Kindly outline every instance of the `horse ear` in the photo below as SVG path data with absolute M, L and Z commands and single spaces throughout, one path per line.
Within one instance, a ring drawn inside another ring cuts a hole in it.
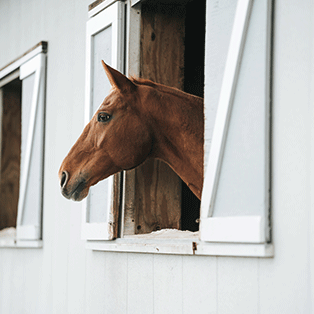
M 135 86 L 132 82 L 131 80 L 130 80 L 124 75 L 118 71 L 112 68 L 108 65 L 102 60 L 102 64 L 107 76 L 109 80 L 111 85 L 114 86 L 120 90 L 124 91 L 127 90 L 131 90 L 136 87 Z

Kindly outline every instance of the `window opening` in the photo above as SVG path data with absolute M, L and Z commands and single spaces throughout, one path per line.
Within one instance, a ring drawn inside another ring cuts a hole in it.
M 192 94 L 203 97 L 204 89 L 204 60 L 205 38 L 205 1 L 191 1 L 185 5 L 156 3 L 149 1 L 142 4 L 141 13 L 141 41 L 140 64 L 140 77 L 177 88 Z M 135 191 L 134 214 L 125 213 L 125 217 L 132 217 L 134 234 L 145 234 L 162 229 L 173 229 L 195 231 L 199 230 L 200 202 L 181 179 L 174 173 L 170 167 L 161 161 L 149 160 L 135 170 Z M 130 233 L 129 222 L 125 221 L 125 225 Z M 199 17 L 195 22 L 195 16 Z
M 0 170 L 0 230 L 12 227 L 16 227 L 19 193 L 20 169 L 21 145 L 21 93 L 22 83 L 20 79 L 15 79 L 0 89 L 1 133 L 0 131 L 1 148 L 0 161 L 1 159 Z
M 195 1 L 195 0 L 187 4 L 186 8 L 185 29 L 185 42 L 184 91 L 191 94 L 201 97 L 204 97 L 204 69 L 205 35 L 206 3 L 206 1 Z M 199 229 L 200 205 L 200 200 L 194 195 L 182 180 L 182 201 L 181 224 L 181 230 L 198 231 Z M 197 15 L 198 19 L 194 19 Z
M 0 247 L 42 247 L 42 214 L 44 146 L 45 74 L 47 43 L 42 41 L 25 54 L 0 70 L 0 201 Z

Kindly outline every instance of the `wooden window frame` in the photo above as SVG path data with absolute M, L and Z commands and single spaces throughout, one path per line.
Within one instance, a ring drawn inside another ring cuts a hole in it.
M 165 235 L 161 232 L 145 235 L 133 235 L 125 236 L 121 231 L 120 238 L 110 241 L 104 241 L 90 240 L 86 242 L 86 248 L 98 251 L 132 252 L 166 254 L 221 256 L 270 257 L 274 256 L 274 248 L 272 243 L 265 241 L 265 217 L 237 217 L 215 218 L 211 217 L 212 212 L 209 205 L 214 196 L 217 185 L 224 145 L 231 107 L 231 101 L 233 94 L 246 33 L 248 26 L 249 13 L 252 0 L 238 0 L 236 27 L 230 46 L 226 68 L 227 68 L 221 93 L 228 91 L 226 99 L 220 99 L 218 112 L 220 112 L 215 124 L 216 133 L 212 150 L 216 150 L 216 156 L 209 161 L 205 178 L 201 208 L 201 214 L 200 237 L 195 233 L 176 230 L 172 233 Z M 140 34 L 141 0 L 126 0 L 127 19 L 126 50 L 126 74 L 140 75 Z M 134 171 L 124 172 L 123 185 L 121 223 L 120 229 L 124 231 L 125 212 L 128 206 L 132 207 L 134 199 Z M 231 238 L 229 234 L 230 228 L 234 231 L 235 236 Z M 213 183 L 209 174 L 215 173 L 215 179 Z M 269 165 L 265 165 L 265 170 L 269 175 Z M 209 186 L 211 186 L 211 193 L 208 193 Z M 93 14 L 98 11 L 95 7 Z
M 43 114 L 42 119 L 42 124 L 44 129 L 45 86 L 46 88 L 46 62 L 47 42 L 41 42 L 19 58 L 0 70 L 0 80 L 6 84 L 18 77 L 21 81 L 30 75 L 34 74 L 35 78 L 33 90 L 30 118 L 27 138 L 26 143 L 26 148 L 24 164 L 21 167 L 21 171 L 17 219 L 16 228 L 16 235 L 10 237 L 0 238 L 0 247 L 24 247 L 39 248 L 43 246 L 42 235 L 42 222 L 43 200 L 43 173 L 44 151 L 44 132 L 42 138 L 41 162 L 38 165 L 41 176 L 39 184 L 40 190 L 40 197 L 38 206 L 36 215 L 40 225 L 24 225 L 23 222 L 24 205 L 31 158 L 35 128 L 37 110 L 41 105 Z
M 92 50 L 93 52 L 92 43 L 93 45 L 92 37 L 96 34 L 110 26 L 112 27 L 112 55 L 111 66 L 122 72 L 124 71 L 124 9 L 125 7 L 124 2 L 118 1 L 103 1 L 101 8 L 105 3 L 104 10 L 96 7 L 92 16 L 87 22 L 86 35 L 86 74 L 85 107 L 85 123 L 87 124 L 90 120 L 93 113 L 92 110 L 92 69 L 93 59 Z M 108 178 L 108 195 L 112 196 L 108 199 L 108 209 L 105 222 L 88 222 L 89 202 L 88 197 L 83 200 L 82 221 L 82 239 L 89 240 L 111 240 L 113 237 L 113 210 L 117 210 L 115 204 L 114 199 L 118 195 L 114 195 L 115 185 L 114 175 Z

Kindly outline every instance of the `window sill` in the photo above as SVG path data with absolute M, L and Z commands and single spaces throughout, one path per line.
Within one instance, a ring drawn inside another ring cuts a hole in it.
M 166 254 L 187 255 L 212 256 L 227 256 L 250 257 L 274 257 L 274 249 L 272 244 L 223 243 L 212 243 L 200 241 L 197 233 L 187 232 L 189 233 L 179 235 L 174 232 L 171 238 L 171 233 L 168 238 L 166 234 L 160 235 L 153 234 L 144 235 L 130 236 L 109 241 L 87 241 L 86 248 L 98 251 L 117 252 L 142 253 Z
M 0 239 L 0 249 L 3 248 L 42 248 L 43 246 L 43 241 L 41 240 L 35 240 L 27 241 L 17 240 L 14 238 L 8 238 L 4 239 Z
M 0 233 L 0 249 L 3 248 L 42 248 L 43 246 L 43 241 L 41 240 L 17 240 L 16 237 L 16 229 L 14 228 L 6 228 L 8 229 L 1 230 Z

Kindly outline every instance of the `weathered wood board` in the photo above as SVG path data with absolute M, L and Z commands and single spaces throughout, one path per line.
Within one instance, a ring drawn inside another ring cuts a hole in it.
M 142 7 L 141 34 L 141 54 L 140 69 L 141 77 L 147 79 L 183 90 L 184 86 L 184 51 L 185 29 L 185 9 L 183 6 L 167 5 L 153 5 L 145 6 L 144 3 Z M 135 217 L 135 234 L 147 233 L 165 228 L 173 228 L 180 229 L 181 225 L 181 180 L 172 170 L 169 166 L 160 161 L 154 160 L 150 160 L 136 170 L 136 175 L 135 206 L 136 210 Z

